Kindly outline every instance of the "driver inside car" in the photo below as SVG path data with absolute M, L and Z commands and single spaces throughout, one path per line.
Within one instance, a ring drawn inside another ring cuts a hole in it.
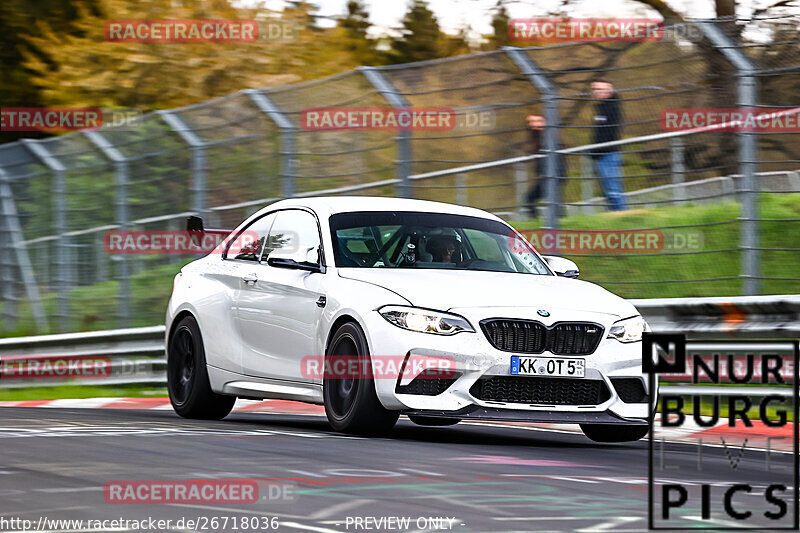
M 457 263 L 460 259 L 460 244 L 454 236 L 437 236 L 430 239 L 427 244 L 427 250 L 432 256 L 432 262 L 451 263 Z

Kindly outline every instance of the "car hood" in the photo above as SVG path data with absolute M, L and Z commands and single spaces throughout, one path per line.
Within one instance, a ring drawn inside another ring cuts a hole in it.
M 553 309 L 569 309 L 614 315 L 624 318 L 638 314 L 633 305 L 599 286 L 583 281 L 560 277 L 510 273 L 467 271 L 345 268 L 339 270 L 339 275 L 344 278 L 361 281 L 380 286 L 399 294 L 415 306 L 440 310 L 481 307 L 531 307 Z

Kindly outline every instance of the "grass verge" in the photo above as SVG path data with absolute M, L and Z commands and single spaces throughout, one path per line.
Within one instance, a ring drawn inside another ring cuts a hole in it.
M 716 204 L 673 206 L 656 209 L 642 209 L 565 217 L 561 222 L 561 228 L 581 230 L 670 228 L 663 230 L 671 235 L 682 232 L 699 233 L 702 243 L 699 249 L 672 248 L 648 255 L 563 254 L 579 264 L 582 279 L 599 284 L 624 298 L 734 296 L 742 294 L 740 235 L 740 205 L 734 202 Z M 800 222 L 784 222 L 779 219 L 800 219 L 800 194 L 770 194 L 760 198 L 760 217 L 771 221 L 759 222 L 760 246 L 771 250 L 760 251 L 762 276 L 778 278 L 800 278 L 800 264 L 797 251 Z M 131 327 L 162 324 L 174 276 L 189 259 L 163 264 L 163 257 L 134 258 L 139 262 L 131 281 Z M 92 331 L 118 327 L 119 284 L 115 280 L 74 288 L 70 293 L 71 315 L 70 331 Z M 3 337 L 46 333 L 36 331 L 29 306 L 23 302 L 15 312 L 20 317 L 14 327 L 0 325 Z M 763 280 L 762 294 L 800 294 L 800 280 Z M 42 295 L 51 331 L 56 327 L 56 301 L 54 293 L 47 292 Z M 539 229 L 538 220 L 513 223 L 519 229 Z
M 29 388 L 0 388 L 0 401 L 14 401 L 93 398 L 114 397 L 129 397 L 133 398 L 166 397 L 167 393 L 166 386 L 162 387 L 150 385 L 146 386 L 81 386 L 63 385 L 65 386 Z

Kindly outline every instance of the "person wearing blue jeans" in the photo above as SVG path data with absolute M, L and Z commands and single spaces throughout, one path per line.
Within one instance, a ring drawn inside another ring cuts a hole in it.
M 601 187 L 609 205 L 609 209 L 613 211 L 620 211 L 626 209 L 626 202 L 620 178 L 621 174 L 621 157 L 618 151 L 595 155 L 595 164 L 600 180 Z
M 592 81 L 591 87 L 593 96 L 596 100 L 593 133 L 593 143 L 603 143 L 619 140 L 622 120 L 622 115 L 620 107 L 620 99 L 610 82 L 603 79 Z M 603 192 L 608 202 L 609 209 L 613 211 L 620 211 L 626 209 L 626 202 L 621 181 L 622 173 L 622 162 L 620 154 L 615 147 L 596 148 L 592 155 Z

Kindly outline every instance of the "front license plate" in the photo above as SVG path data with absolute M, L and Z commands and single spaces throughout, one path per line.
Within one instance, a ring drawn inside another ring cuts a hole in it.
M 529 375 L 542 376 L 583 378 L 585 373 L 585 361 L 581 359 L 555 358 L 544 358 L 532 356 L 511 356 L 510 374 L 515 375 Z

